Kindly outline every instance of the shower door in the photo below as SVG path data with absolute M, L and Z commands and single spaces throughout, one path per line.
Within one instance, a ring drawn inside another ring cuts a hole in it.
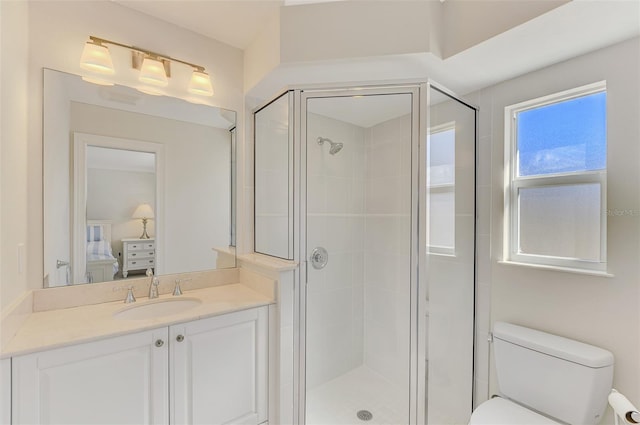
M 299 422 L 312 425 L 355 424 L 407 424 L 416 422 L 417 409 L 418 327 L 418 290 L 417 286 L 418 254 L 418 192 L 419 86 L 333 91 L 304 91 L 301 96 L 301 162 L 300 191 L 302 199 L 300 215 L 302 275 L 300 314 L 300 387 Z

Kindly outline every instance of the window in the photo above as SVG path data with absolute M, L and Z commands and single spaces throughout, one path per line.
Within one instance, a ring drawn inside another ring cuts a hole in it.
M 606 272 L 606 87 L 602 82 L 510 106 L 505 109 L 505 250 L 505 261 Z
M 450 122 L 431 129 L 427 145 L 428 156 L 427 177 L 427 187 L 429 202 L 429 218 L 428 249 L 429 253 L 453 255 L 455 251 L 455 122 Z

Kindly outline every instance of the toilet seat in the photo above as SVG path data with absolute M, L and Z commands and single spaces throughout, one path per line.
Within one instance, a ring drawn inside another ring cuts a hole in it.
M 558 425 L 559 423 L 504 398 L 495 397 L 479 405 L 474 411 L 471 416 L 469 424 L 478 425 Z

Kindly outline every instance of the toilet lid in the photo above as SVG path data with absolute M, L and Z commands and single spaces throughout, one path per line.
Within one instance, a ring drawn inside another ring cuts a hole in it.
M 498 397 L 496 397 L 483 403 L 476 408 L 471 416 L 469 424 L 478 425 L 554 425 L 558 425 L 559 423 L 508 400 Z

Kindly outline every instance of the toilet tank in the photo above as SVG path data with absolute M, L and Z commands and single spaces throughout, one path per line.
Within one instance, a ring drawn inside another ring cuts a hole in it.
M 551 417 L 572 425 L 595 424 L 599 423 L 607 404 L 607 397 L 612 387 L 614 357 L 611 352 L 597 347 L 562 337 L 503 322 L 494 323 L 493 339 L 494 351 L 499 390 L 502 396 Z

